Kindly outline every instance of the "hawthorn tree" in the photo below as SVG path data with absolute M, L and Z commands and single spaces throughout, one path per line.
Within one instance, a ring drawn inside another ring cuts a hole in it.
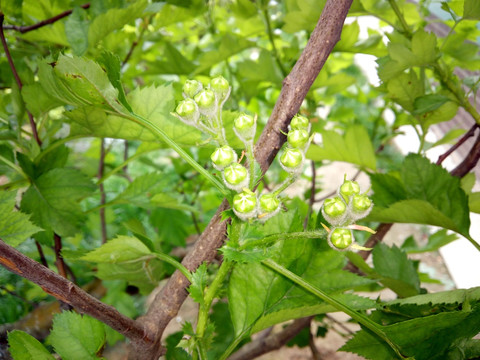
M 285 345 L 292 339 L 301 344 L 304 333 L 315 357 L 316 352 L 310 327 L 313 320 L 324 330 L 323 315 L 341 310 L 362 326 L 341 349 L 372 359 L 411 358 L 475 358 L 480 356 L 480 345 L 474 337 L 480 330 L 480 292 L 478 288 L 428 293 L 422 284 L 434 281 L 407 254 L 435 251 L 462 235 L 480 250 L 470 231 L 470 212 L 479 212 L 479 193 L 471 191 L 476 181 L 474 170 L 480 155 L 480 134 L 472 141 L 480 122 L 476 104 L 480 7 L 475 0 L 449 2 L 389 0 L 267 1 L 151 1 L 101 0 L 95 2 L 3 0 L 0 8 L 0 35 L 5 56 L 1 58 L 0 149 L 0 303 L 4 354 L 15 359 L 53 359 L 52 351 L 65 359 L 94 359 L 104 356 L 105 347 L 127 341 L 131 359 L 250 359 Z M 315 175 L 323 165 L 338 161 L 351 163 L 370 178 L 371 189 L 360 189 L 352 174 L 338 174 L 337 192 L 322 200 L 318 194 L 326 185 Z M 425 245 L 407 237 L 400 248 L 380 242 L 395 222 L 436 226 Z M 164 337 L 164 331 L 189 295 L 198 305 L 197 320 L 183 323 L 181 331 Z M 403 157 L 391 142 L 407 126 L 416 132 L 419 146 Z M 359 64 L 360 54 L 376 57 L 379 86 L 370 84 Z M 442 167 L 443 161 L 465 143 L 472 148 L 451 172 Z M 289 197 L 283 191 L 301 177 L 307 182 L 297 197 Z M 399 299 L 386 302 L 364 293 L 391 289 Z M 428 160 L 429 149 L 442 145 L 450 148 L 434 163 Z M 450 127 L 437 142 L 428 141 L 428 135 L 443 123 Z M 288 321 L 282 331 L 252 335 Z

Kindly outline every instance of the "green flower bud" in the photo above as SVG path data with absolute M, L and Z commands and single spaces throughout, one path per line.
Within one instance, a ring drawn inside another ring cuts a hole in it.
M 284 169 L 288 172 L 292 172 L 296 170 L 302 165 L 304 158 L 303 152 L 300 150 L 296 148 L 287 148 L 283 153 L 280 158 L 280 163 Z
M 215 95 L 213 91 L 206 89 L 198 93 L 194 98 L 194 99 L 198 106 L 201 110 L 211 110 L 215 105 Z
M 218 170 L 223 170 L 224 168 L 232 163 L 237 161 L 237 155 L 236 153 L 231 147 L 227 146 L 222 146 L 224 147 L 217 148 L 211 155 L 211 159 L 215 168 Z
M 287 136 L 287 140 L 289 145 L 294 148 L 298 148 L 303 149 L 308 142 L 309 140 L 309 135 L 307 131 L 303 129 L 296 129 L 290 131 Z
M 240 164 L 236 163 L 232 163 L 232 164 L 226 167 L 223 172 L 223 177 L 226 185 L 231 189 L 239 191 L 240 190 L 248 185 L 248 172 L 246 168 Z
M 234 131 L 239 138 L 243 141 L 248 141 L 253 139 L 255 135 L 256 129 L 256 123 L 255 119 L 251 116 L 246 114 L 240 114 L 234 121 Z
M 337 197 L 326 199 L 322 207 L 322 214 L 327 221 L 332 225 L 336 226 L 341 225 L 344 221 L 347 215 L 347 207 L 345 203 L 341 198 L 337 196 Z
M 223 100 L 229 92 L 230 88 L 228 81 L 223 77 L 221 76 L 217 76 L 210 81 L 210 87 L 219 97 L 219 98 Z
M 297 114 L 292 119 L 290 123 L 290 128 L 293 130 L 308 130 L 310 126 L 310 123 L 308 119 L 304 116 Z
M 192 98 L 201 91 L 203 87 L 202 85 L 199 81 L 195 80 L 187 80 L 184 85 L 183 88 L 183 92 L 188 98 Z
M 194 101 L 190 99 L 188 99 L 181 101 L 177 106 L 175 112 L 181 117 L 185 118 L 189 118 L 193 116 L 197 111 L 197 107 Z
M 352 217 L 355 221 L 356 220 L 366 217 L 370 212 L 373 206 L 373 203 L 371 199 L 366 195 L 362 194 L 363 195 L 354 195 L 352 199 L 352 205 L 351 203 L 352 213 Z
M 259 213 L 258 218 L 263 222 L 277 214 L 280 210 L 280 201 L 276 195 L 272 194 L 265 194 L 260 197 L 259 201 L 258 212 Z
M 256 213 L 257 199 L 254 193 L 250 191 L 243 191 L 243 192 L 235 195 L 233 199 L 233 209 L 235 214 L 242 220 L 246 220 L 253 217 Z
M 328 240 L 329 244 L 333 249 L 338 250 L 346 250 L 354 241 L 353 233 L 350 229 L 340 228 L 335 228 L 328 234 Z
M 355 181 L 345 180 L 343 184 L 340 187 L 339 192 L 346 202 L 348 203 L 351 196 L 355 195 L 360 194 L 360 188 L 359 184 Z

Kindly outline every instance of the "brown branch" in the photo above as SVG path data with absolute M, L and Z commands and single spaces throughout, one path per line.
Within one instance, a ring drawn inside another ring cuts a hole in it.
M 453 176 L 462 178 L 472 170 L 477 164 L 480 158 L 480 133 L 476 139 L 474 144 L 465 159 L 454 169 L 449 173 Z
M 264 174 L 287 138 L 281 132 L 286 132 L 290 119 L 298 112 L 307 93 L 335 45 L 339 40 L 345 18 L 353 0 L 328 0 L 324 8 L 320 18 L 302 54 L 289 75 L 285 78 L 280 95 L 269 119 L 255 147 L 255 157 L 259 163 Z M 177 313 L 187 296 L 186 288 L 190 282 L 177 270 L 171 277 L 160 293 L 156 297 L 146 315 L 141 318 L 150 336 L 155 338 L 155 344 L 149 348 L 136 348 L 131 354 L 132 358 L 157 359 L 163 352 L 161 345 L 161 337 L 166 326 Z M 210 262 L 215 256 L 218 248 L 222 245 L 226 232 L 226 221 L 221 221 L 221 212 L 228 208 L 228 201 L 224 200 L 191 252 L 183 259 L 182 263 L 188 270 L 194 270 L 205 261 Z
M 468 132 L 464 134 L 465 135 L 447 151 L 439 157 L 435 165 L 439 165 L 452 153 L 464 143 L 468 138 L 473 137 L 476 130 L 479 126 L 477 123 L 470 128 Z
M 70 305 L 81 313 L 87 314 L 103 322 L 118 332 L 122 334 L 134 342 L 146 342 L 151 341 L 140 324 L 118 312 L 115 308 L 105 304 L 89 294 L 76 285 L 30 258 L 4 242 L 0 238 L 0 264 L 8 270 L 33 282 L 41 287 L 45 292 Z
M 292 339 L 306 327 L 310 325 L 313 316 L 302 318 L 295 320 L 281 331 L 277 333 L 273 333 L 264 338 L 257 339 L 245 345 L 228 358 L 230 360 L 248 360 L 253 359 L 261 355 L 280 348 Z
M 67 274 L 63 257 L 61 253 L 62 247 L 62 240 L 61 238 L 58 234 L 54 233 L 54 250 L 56 259 L 55 264 L 57 268 L 59 273 L 62 277 L 67 278 Z
M 46 267 L 48 268 L 48 264 L 46 259 L 42 248 L 40 243 L 39 242 L 35 240 L 35 244 L 37 248 L 39 255 L 40 259 L 40 263 Z
M 17 72 L 6 41 L 4 33 L 4 28 L 5 28 L 3 24 L 4 20 L 4 14 L 0 11 L 0 39 L 5 53 L 11 70 L 13 74 L 18 87 L 20 92 L 23 86 L 22 82 Z M 42 143 L 38 135 L 38 134 L 35 122 L 33 116 L 30 111 L 26 110 L 32 130 L 33 135 L 38 145 L 41 147 Z
M 74 10 L 67 10 L 53 17 L 41 21 L 32 25 L 26 26 L 8 25 L 4 26 L 4 29 L 13 30 L 17 31 L 21 33 L 25 33 L 30 31 L 35 30 L 44 26 L 52 24 L 70 15 L 73 11 Z M 87 3 L 80 6 L 81 8 L 86 9 L 90 7 L 90 3 Z

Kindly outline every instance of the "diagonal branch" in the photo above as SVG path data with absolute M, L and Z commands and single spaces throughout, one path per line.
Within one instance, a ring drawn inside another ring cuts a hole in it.
M 37 262 L 26 256 L 0 239 L 0 264 L 8 270 L 33 282 L 41 287 L 45 292 L 66 303 L 72 306 L 80 312 L 87 314 L 103 322 L 108 325 L 113 329 L 135 342 L 146 342 L 151 341 L 140 324 L 118 312 L 115 308 L 105 304 L 89 294 L 76 285 Z
M 25 33 L 30 31 L 35 30 L 44 26 L 52 24 L 70 15 L 73 11 L 74 10 L 67 10 L 53 17 L 41 21 L 32 25 L 24 26 L 10 25 L 6 25 L 5 24 L 4 29 L 17 31 L 21 33 Z M 86 9 L 90 7 L 90 3 L 87 3 L 80 6 L 81 8 Z
M 267 170 L 286 139 L 282 132 L 286 132 L 290 120 L 298 111 L 311 86 L 318 75 L 334 46 L 339 40 L 345 18 L 353 0 L 328 0 L 317 24 L 305 49 L 289 75 L 285 78 L 280 95 L 269 119 L 257 143 L 255 150 L 255 157 L 259 163 L 263 172 Z M 187 296 L 186 288 L 190 283 L 180 272 L 176 271 L 155 299 L 145 316 L 140 319 L 144 324 L 149 335 L 155 339 L 155 344 L 148 349 L 144 348 L 137 348 L 130 354 L 134 358 L 150 359 L 157 358 L 162 354 L 161 339 L 165 327 L 176 314 Z M 228 208 L 228 203 L 225 199 L 192 250 L 181 263 L 189 270 L 195 270 L 203 261 L 210 261 L 214 258 L 226 235 L 226 221 L 221 221 L 221 212 Z

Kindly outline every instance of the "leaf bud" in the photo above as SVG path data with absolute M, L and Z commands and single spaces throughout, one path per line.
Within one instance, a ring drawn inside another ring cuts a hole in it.
M 191 98 L 192 98 L 196 95 L 201 91 L 203 87 L 201 83 L 199 81 L 195 80 L 187 80 L 184 85 L 183 88 L 183 92 L 186 97 Z
M 216 149 L 211 155 L 211 159 L 214 166 L 217 170 L 223 170 L 224 168 L 232 163 L 237 161 L 237 155 L 235 151 L 230 147 L 226 145 Z
M 347 215 L 347 207 L 345 203 L 339 196 L 333 198 L 329 198 L 324 201 L 322 208 L 322 214 L 327 221 L 331 224 L 335 226 L 341 225 L 344 221 Z
M 249 178 L 247 169 L 242 165 L 237 163 L 233 163 L 226 167 L 223 172 L 223 177 L 226 185 L 231 189 L 238 191 L 247 186 Z
M 235 118 L 234 123 L 234 130 L 237 136 L 243 141 L 248 141 L 253 139 L 255 135 L 256 129 L 256 119 L 249 115 L 245 114 L 242 114 Z
M 286 148 L 280 158 L 280 163 L 285 171 L 292 173 L 293 172 L 299 169 L 303 162 L 304 158 L 303 152 L 299 149 L 295 148 Z
M 347 249 L 354 241 L 352 230 L 344 228 L 335 228 L 330 231 L 327 239 L 329 244 L 333 249 L 342 251 Z
M 246 220 L 256 215 L 257 199 L 255 194 L 247 189 L 245 189 L 242 193 L 236 194 L 233 199 L 233 210 L 236 215 L 242 220 Z
M 214 92 L 221 100 L 225 99 L 229 92 L 230 88 L 228 81 L 223 77 L 221 76 L 217 76 L 210 81 L 210 87 Z
M 293 130 L 304 130 L 308 131 L 310 126 L 310 124 L 309 120 L 305 116 L 297 114 L 292 119 L 290 123 L 290 128 Z
M 340 194 L 344 199 L 348 204 L 351 196 L 355 195 L 360 194 L 360 188 L 359 184 L 355 181 L 345 180 L 343 184 L 340 186 L 339 191 Z
M 307 131 L 303 129 L 295 129 L 288 132 L 287 139 L 289 145 L 294 148 L 298 148 L 303 149 L 308 142 L 309 140 L 309 135 Z

